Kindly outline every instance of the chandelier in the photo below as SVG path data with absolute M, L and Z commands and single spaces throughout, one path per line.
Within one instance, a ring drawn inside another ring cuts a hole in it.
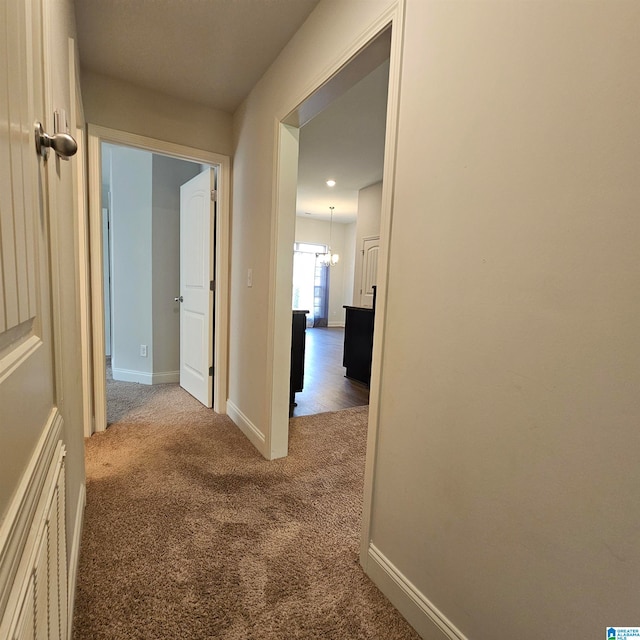
M 332 253 L 331 248 L 332 233 L 333 217 L 334 206 L 330 206 L 330 221 L 329 242 L 326 253 L 320 255 L 319 258 L 321 264 L 328 266 L 333 266 L 337 264 L 339 260 L 339 255 L 336 253 Z

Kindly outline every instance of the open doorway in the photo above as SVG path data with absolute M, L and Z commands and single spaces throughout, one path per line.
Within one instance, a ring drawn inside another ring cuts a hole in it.
M 102 194 L 106 380 L 151 385 L 176 382 L 208 408 L 212 403 L 212 377 L 208 374 L 213 361 L 213 298 L 211 288 L 214 244 L 209 227 L 215 214 L 210 196 L 215 190 L 215 169 L 206 165 L 134 148 L 103 142 L 102 147 Z
M 293 417 L 368 405 L 375 314 L 372 295 L 366 296 L 376 284 L 376 262 L 370 249 L 363 251 L 365 237 L 370 246 L 374 237 L 379 245 L 389 73 L 389 47 L 385 58 L 334 99 L 319 113 L 300 127 L 295 238 L 293 262 L 293 309 L 308 311 L 305 338 L 303 387 L 296 392 L 291 412 Z M 318 321 L 317 300 L 326 300 L 325 317 Z M 300 291 L 304 280 L 306 294 Z
M 206 379 L 212 378 L 213 409 L 221 414 L 226 411 L 227 381 L 228 272 L 229 157 L 214 154 L 121 132 L 89 126 L 90 230 L 92 297 L 92 347 L 94 364 L 93 381 L 96 431 L 106 429 L 106 353 L 111 352 L 113 373 L 123 379 L 149 384 L 176 381 L 180 375 L 175 363 L 183 351 L 174 330 L 182 313 L 179 301 L 184 283 L 179 281 L 180 267 L 176 268 L 176 244 L 179 240 L 179 218 L 175 214 L 175 202 L 181 198 L 173 188 L 202 174 L 206 165 L 215 169 L 212 187 L 202 190 L 201 202 L 215 201 L 209 214 L 211 229 L 201 234 L 202 241 L 218 250 L 210 254 L 212 278 L 200 283 L 210 302 L 211 317 L 202 333 L 213 335 L 213 354 L 196 352 L 206 364 Z M 142 182 L 147 192 L 154 192 L 150 181 L 138 180 L 131 166 L 121 167 L 119 197 L 128 191 L 138 195 L 130 203 L 116 202 L 116 185 L 111 184 L 111 196 L 104 197 L 105 162 L 103 156 L 103 145 L 112 154 L 124 154 L 147 175 L 153 176 L 154 168 L 159 175 L 173 175 L 171 179 L 161 180 L 157 198 L 158 216 L 152 216 L 153 198 L 150 205 L 141 203 L 139 188 Z M 119 251 L 119 276 L 104 255 L 106 248 L 111 258 Z M 108 210 L 111 228 L 107 225 L 108 238 L 103 235 L 103 208 Z M 119 226 L 113 224 L 116 207 L 120 207 Z M 137 215 L 127 214 L 127 206 L 136 209 Z M 149 267 L 149 257 L 154 258 L 155 270 Z M 203 253 L 194 246 L 193 256 Z M 106 278 L 107 292 L 105 297 L 105 272 L 112 275 Z M 106 344 L 110 333 L 110 350 Z M 173 209 L 167 205 L 173 199 Z

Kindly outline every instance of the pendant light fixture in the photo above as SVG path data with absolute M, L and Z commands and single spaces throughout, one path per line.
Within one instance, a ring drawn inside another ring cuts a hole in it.
M 329 244 L 327 248 L 327 252 L 323 254 L 319 258 L 322 264 L 329 266 L 333 266 L 337 264 L 339 260 L 339 255 L 336 253 L 332 253 L 331 249 L 332 233 L 333 218 L 334 206 L 330 206 L 330 231 Z

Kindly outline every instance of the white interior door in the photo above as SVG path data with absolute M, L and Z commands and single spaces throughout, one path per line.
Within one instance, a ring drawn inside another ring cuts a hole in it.
M 110 210 L 107 208 L 102 208 L 102 213 L 103 261 L 104 285 L 105 335 L 105 355 L 111 357 L 111 286 L 110 229 Z
M 213 169 L 208 169 L 181 186 L 180 230 L 180 385 L 208 408 L 212 406 L 213 370 L 213 292 L 214 268 L 214 228 L 215 206 L 213 194 L 215 187 L 215 174 Z
M 34 121 L 41 121 L 47 127 L 45 116 L 41 2 L 36 1 L 11 0 L 2 3 L 0 37 L 0 408 L 0 449 L 3 453 L 0 469 L 0 521 L 5 514 L 42 433 L 55 421 L 62 420 L 56 406 L 54 375 L 51 280 L 49 254 L 47 164 L 36 152 L 34 140 Z M 56 180 L 54 151 L 49 153 L 52 182 Z
M 377 282 L 377 273 L 380 236 L 371 236 L 363 238 L 362 253 L 362 270 L 361 297 L 360 306 L 364 307 L 373 308 L 374 287 Z

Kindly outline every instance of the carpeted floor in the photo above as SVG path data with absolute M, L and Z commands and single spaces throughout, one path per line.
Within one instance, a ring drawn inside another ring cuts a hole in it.
M 289 457 L 267 463 L 228 419 L 208 411 L 176 385 L 145 386 L 108 382 L 110 429 L 87 440 L 87 504 L 75 605 L 74 636 L 76 640 L 191 639 L 265 640 L 310 639 L 417 639 L 417 635 L 363 573 L 357 561 L 365 448 L 367 407 L 292 419 Z

